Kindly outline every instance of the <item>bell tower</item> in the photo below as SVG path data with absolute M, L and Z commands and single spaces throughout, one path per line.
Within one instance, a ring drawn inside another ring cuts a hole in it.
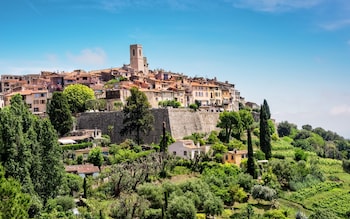
M 145 72 L 145 64 L 147 64 L 148 63 L 144 63 L 145 58 L 144 60 L 143 54 L 142 45 L 138 44 L 132 44 L 134 45 L 130 45 L 130 65 L 136 72 L 140 72 L 141 71 L 145 74 L 149 73 L 147 72 Z

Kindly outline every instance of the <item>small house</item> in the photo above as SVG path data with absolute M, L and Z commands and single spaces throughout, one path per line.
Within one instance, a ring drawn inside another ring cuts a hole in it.
M 84 164 L 82 165 L 71 165 L 65 166 L 65 170 L 67 173 L 71 173 L 76 174 L 84 178 L 87 176 L 94 176 L 92 177 L 98 176 L 99 172 L 100 172 L 98 167 L 93 165 L 94 164 Z
M 187 159 L 193 159 L 201 154 L 204 154 L 208 152 L 210 148 L 209 146 L 201 146 L 200 147 L 199 142 L 196 146 L 192 140 L 177 140 L 177 141 L 170 145 L 169 145 L 168 149 L 168 153 L 173 155 Z
M 234 151 L 229 151 L 224 154 L 223 157 L 223 163 L 232 163 L 237 165 L 240 166 L 242 159 L 247 158 L 248 151 L 246 150 L 232 150 Z

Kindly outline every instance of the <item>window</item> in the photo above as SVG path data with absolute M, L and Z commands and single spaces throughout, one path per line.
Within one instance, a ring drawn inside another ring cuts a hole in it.
M 33 104 L 39 104 L 39 100 L 34 100 Z
M 173 151 L 173 155 L 176 155 L 176 151 Z
M 228 160 L 228 155 L 225 155 L 225 160 Z
M 184 156 L 187 156 L 187 151 L 184 151 Z
M 133 56 L 135 56 L 135 49 L 133 49 Z
M 45 104 L 47 102 L 44 100 L 40 100 L 40 104 Z
M 39 112 L 39 108 L 35 107 L 34 110 L 34 112 Z

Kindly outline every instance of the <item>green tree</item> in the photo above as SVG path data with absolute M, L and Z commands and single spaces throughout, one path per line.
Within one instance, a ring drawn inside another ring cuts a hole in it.
M 286 121 L 282 121 L 282 122 L 278 124 L 277 130 L 279 137 L 290 136 L 293 132 L 293 131 L 297 129 L 297 126 L 294 124 L 290 123 Z
M 270 159 L 272 155 L 271 150 L 271 135 L 268 122 L 270 118 L 270 110 L 266 100 L 264 100 L 264 102 L 262 106 L 261 105 L 260 116 L 260 145 L 261 149 L 265 154 L 266 159 Z
M 119 111 L 123 109 L 123 104 L 124 106 L 123 102 L 119 101 L 115 101 L 113 104 L 113 106 L 114 110 Z
M 20 183 L 12 178 L 6 179 L 5 174 L 4 168 L 0 164 L 0 218 L 17 219 L 22 219 L 28 218 L 28 212 L 30 205 L 30 195 L 22 193 Z
M 238 112 L 233 112 L 235 111 L 230 112 L 224 111 L 226 112 L 221 112 L 219 116 L 219 120 L 217 126 L 217 127 L 221 128 L 225 130 L 225 143 L 229 143 L 230 137 L 233 131 L 236 130 L 240 130 L 242 126 L 240 116 Z
M 224 205 L 221 199 L 215 196 L 209 196 L 209 198 L 204 201 L 204 211 L 206 215 L 206 218 L 209 218 L 209 216 L 221 215 L 224 209 Z
M 73 84 L 75 85 L 70 85 L 66 87 L 63 91 L 63 94 L 66 96 L 71 112 L 74 113 L 84 112 L 86 109 L 86 101 L 90 100 L 91 99 L 95 99 L 94 92 L 93 90 L 85 85 L 79 84 Z
M 193 202 L 188 199 L 187 197 L 183 196 L 174 196 L 169 203 L 169 205 L 167 211 L 167 218 L 170 219 L 195 219 L 196 217 L 196 210 Z
M 98 168 L 100 169 L 103 163 L 104 159 L 101 148 L 99 147 L 94 147 L 96 148 L 92 148 L 89 153 L 88 158 L 88 162 L 89 162 L 95 165 L 96 166 L 100 167 Z
M 41 154 L 40 152 L 41 160 L 41 166 L 39 175 L 35 176 L 37 184 L 35 188 L 40 197 L 44 200 L 44 204 L 50 198 L 56 197 L 58 193 L 58 189 L 62 183 L 62 179 L 64 171 L 63 164 L 61 160 L 62 154 L 61 156 L 60 148 L 58 142 L 58 138 L 56 132 L 48 119 L 41 119 L 37 120 L 37 124 L 35 130 L 37 134 L 37 139 L 40 146 L 41 144 Z
M 252 189 L 252 191 L 251 193 L 253 198 L 259 200 L 271 201 L 275 199 L 277 194 L 275 190 L 270 188 L 266 186 L 259 185 L 255 185 Z
M 247 170 L 249 174 L 255 178 L 256 178 L 255 169 L 255 165 L 252 142 L 251 131 L 254 120 L 252 115 L 250 111 L 246 110 L 240 110 L 239 112 L 243 127 L 247 132 L 247 139 L 248 149 L 248 153 Z
M 62 92 L 54 92 L 51 101 L 48 103 L 47 108 L 47 112 L 50 119 L 51 123 L 57 131 L 58 132 L 60 136 L 62 136 L 66 134 L 71 130 L 73 123 L 72 115 L 71 114 L 68 103 L 67 99 L 63 94 Z
M 147 97 L 144 93 L 140 91 L 136 87 L 130 88 L 131 95 L 127 99 L 127 103 L 123 110 L 124 116 L 123 123 L 124 127 L 121 130 L 121 135 L 131 134 L 135 134 L 135 140 L 139 146 L 142 141 L 141 137 L 141 133 L 145 134 L 149 132 L 153 127 L 154 117 L 150 110 L 151 106 L 147 99 Z

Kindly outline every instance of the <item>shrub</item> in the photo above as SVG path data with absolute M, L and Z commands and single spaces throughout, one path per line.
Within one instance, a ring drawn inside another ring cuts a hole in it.
M 299 148 L 298 147 L 295 151 L 295 155 L 294 159 L 297 161 L 303 160 L 306 161 L 307 159 L 307 154 L 304 152 L 305 151 Z
M 70 150 L 77 150 L 86 148 L 91 147 L 92 147 L 93 143 L 91 142 L 84 142 L 82 143 L 76 144 L 72 144 L 62 145 L 61 147 L 63 151 Z
M 254 157 L 256 160 L 265 160 L 265 156 L 264 152 L 260 151 L 262 150 L 257 150 L 256 152 L 255 150 Z
M 62 197 L 58 197 L 55 199 L 56 201 L 57 206 L 61 206 L 63 211 L 67 211 L 75 207 L 74 199 L 72 197 L 66 196 L 60 196 Z
M 345 172 L 350 173 L 350 160 L 347 160 L 343 159 L 342 164 L 343 169 Z

